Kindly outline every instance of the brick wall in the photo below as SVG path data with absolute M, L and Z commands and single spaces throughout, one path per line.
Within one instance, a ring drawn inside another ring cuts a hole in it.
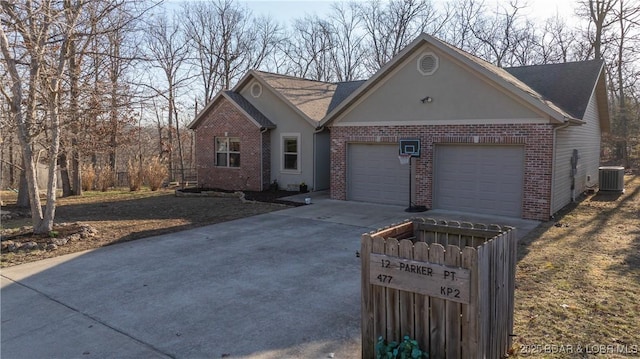
M 199 186 L 225 189 L 230 190 L 252 190 L 259 191 L 263 189 L 264 179 L 263 169 L 270 177 L 269 169 L 262 166 L 269 163 L 268 153 L 265 161 L 263 161 L 263 146 L 268 146 L 262 143 L 264 138 L 269 139 L 268 133 L 262 135 L 259 128 L 252 121 L 248 119 L 231 103 L 225 98 L 221 98 L 219 102 L 208 112 L 203 120 L 196 129 L 196 162 Z M 240 168 L 215 167 L 215 137 L 235 137 L 240 138 Z
M 442 143 L 495 144 L 524 144 L 525 164 L 522 217 L 528 219 L 547 220 L 550 215 L 553 145 L 553 127 L 548 124 L 523 124 L 519 125 L 457 125 L 435 126 L 377 126 L 331 127 L 331 199 L 346 200 L 347 143 L 398 143 L 399 138 L 419 138 L 421 142 L 421 158 L 416 159 L 415 172 L 415 204 L 432 207 L 432 196 L 434 145 Z

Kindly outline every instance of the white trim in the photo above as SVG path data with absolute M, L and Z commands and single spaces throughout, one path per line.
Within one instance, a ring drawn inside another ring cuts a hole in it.
M 280 159 L 280 172 L 288 174 L 301 174 L 301 137 L 300 133 L 280 133 L 280 154 L 279 152 Z M 297 147 L 297 161 L 296 165 L 297 169 L 285 169 L 284 165 L 285 165 L 284 161 L 285 149 L 284 147 L 286 138 L 295 138 Z
M 355 122 L 343 122 L 335 123 L 332 127 L 353 127 L 376 126 L 419 126 L 442 125 L 460 125 L 509 124 L 547 124 L 551 121 L 541 118 L 525 118 L 523 119 L 465 119 L 443 120 L 417 120 L 395 121 L 377 121 Z

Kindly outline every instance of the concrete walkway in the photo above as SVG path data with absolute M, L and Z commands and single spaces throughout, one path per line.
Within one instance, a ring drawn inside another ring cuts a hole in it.
M 360 358 L 360 261 L 355 255 L 361 234 L 416 215 L 403 212 L 404 207 L 377 205 L 329 200 L 323 193 L 311 193 L 313 204 L 167 235 L 159 236 L 3 269 L 1 277 L 1 357 L 5 359 L 20 358 L 223 358 Z M 517 226 L 519 237 L 534 228 L 538 222 L 496 217 L 479 217 L 431 210 L 419 215 Z

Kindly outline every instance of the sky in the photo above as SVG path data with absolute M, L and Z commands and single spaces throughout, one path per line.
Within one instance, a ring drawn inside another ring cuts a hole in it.
M 240 0 L 240 2 L 247 5 L 254 15 L 269 15 L 279 22 L 288 24 L 293 19 L 300 18 L 307 14 L 316 14 L 321 17 L 329 12 L 331 8 L 331 4 L 339 1 L 333 0 Z M 567 20 L 571 20 L 574 16 L 574 9 L 577 0 L 522 0 L 529 6 L 524 10 L 523 14 L 535 18 L 544 19 L 553 16 L 557 13 Z M 484 0 L 487 5 L 491 4 L 504 3 L 508 4 L 509 0 Z M 168 0 L 169 6 L 174 6 L 183 1 L 202 1 L 200 0 Z M 448 2 L 455 2 L 455 0 L 432 0 L 435 5 L 442 4 Z
M 306 14 L 311 14 L 315 13 L 320 17 L 330 11 L 331 4 L 337 1 L 332 0 L 282 0 L 278 1 L 270 0 L 250 0 L 248 1 L 242 1 L 253 11 L 254 15 L 270 15 L 279 21 L 284 22 L 289 22 L 289 20 L 302 17 Z M 523 14 L 530 15 L 535 18 L 544 19 L 553 16 L 557 13 L 561 15 L 564 19 L 570 20 L 574 15 L 574 8 L 577 1 L 565 0 L 527 0 L 528 7 L 524 10 Z M 485 0 L 485 4 L 498 3 L 508 3 L 508 0 Z M 435 5 L 446 3 L 450 1 L 442 0 L 432 0 Z

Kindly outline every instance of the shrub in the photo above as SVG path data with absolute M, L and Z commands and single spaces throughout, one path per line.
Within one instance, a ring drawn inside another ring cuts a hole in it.
M 82 191 L 88 191 L 93 189 L 94 188 L 94 184 L 96 177 L 96 173 L 92 163 L 88 165 L 82 165 L 81 170 Z
M 380 336 L 376 345 L 376 359 L 418 359 L 429 358 L 428 353 L 422 351 L 419 346 L 416 340 L 412 340 L 409 336 L 404 336 L 403 341 L 400 343 L 394 341 L 389 343 L 381 336 Z
M 129 187 L 130 191 L 136 191 L 140 190 L 140 188 L 143 182 L 144 178 L 141 164 L 137 161 L 130 160 L 128 163 L 127 171 Z
M 168 174 L 168 169 L 159 157 L 154 157 L 148 161 L 144 167 L 144 176 L 151 190 L 154 191 L 158 190 L 162 185 L 163 181 L 167 178 Z
M 96 177 L 97 187 L 100 191 L 104 192 L 114 185 L 114 181 L 115 173 L 112 167 L 106 164 L 106 166 L 98 168 L 96 172 Z

